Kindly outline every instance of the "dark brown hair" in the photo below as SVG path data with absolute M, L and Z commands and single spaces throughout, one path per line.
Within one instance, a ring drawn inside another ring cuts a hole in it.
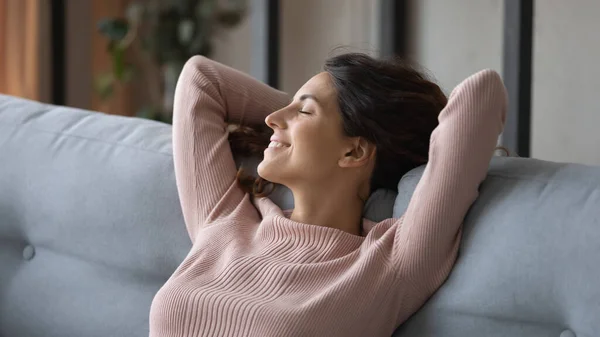
M 265 123 L 264 125 L 252 126 L 230 125 L 229 140 L 231 148 L 233 154 L 245 157 L 263 157 L 264 151 L 268 146 L 270 142 L 270 138 L 273 132 Z M 260 177 L 249 176 L 241 166 L 237 173 L 236 179 L 241 188 L 247 193 L 249 193 L 255 197 L 265 197 L 269 195 L 276 186 L 272 183 Z M 264 188 L 270 186 L 269 191 Z
M 410 170 L 427 162 L 431 134 L 438 124 L 438 115 L 447 103 L 447 98 L 441 89 L 423 73 L 407 62 L 399 59 L 377 59 L 361 53 L 348 53 L 330 58 L 325 62 L 324 69 L 331 77 L 336 90 L 342 119 L 342 126 L 345 134 L 350 137 L 363 137 L 376 146 L 376 161 L 370 184 L 370 192 L 382 188 L 396 191 L 400 178 Z M 265 125 L 256 127 L 239 126 L 229 133 L 229 139 L 233 153 L 248 156 L 262 156 L 263 151 L 268 145 L 272 130 Z M 257 197 L 267 196 L 273 189 L 273 184 L 269 190 L 265 189 L 270 183 L 264 179 L 247 176 L 240 167 L 236 180 L 245 191 Z

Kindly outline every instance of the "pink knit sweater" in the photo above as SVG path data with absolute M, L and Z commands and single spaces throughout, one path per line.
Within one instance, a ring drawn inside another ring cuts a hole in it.
M 175 174 L 184 217 L 193 246 L 186 258 L 154 298 L 150 314 L 150 336 L 172 337 L 195 336 L 329 336 L 391 336 L 395 328 L 416 312 L 446 279 L 456 260 L 463 218 L 478 195 L 478 187 L 484 178 L 498 137 L 504 126 L 506 103 L 505 89 L 497 73 L 487 70 L 471 76 L 455 88 L 439 118 L 440 124 L 431 136 L 430 159 L 405 214 L 400 219 L 388 219 L 375 224 L 365 220 L 365 227 L 371 229 L 363 236 L 357 236 L 337 229 L 296 222 L 266 197 L 253 202 L 235 184 L 236 168 L 228 142 L 226 122 L 250 124 L 263 123 L 267 114 L 288 104 L 290 97 L 242 73 L 202 57 L 194 57 L 185 65 L 176 90 L 173 136 Z

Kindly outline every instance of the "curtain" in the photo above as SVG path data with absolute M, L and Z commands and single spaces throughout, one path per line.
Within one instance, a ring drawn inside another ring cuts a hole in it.
M 50 39 L 49 12 L 50 1 L 44 0 L 0 0 L 0 93 L 28 98 L 43 101 L 49 101 L 50 97 L 49 78 L 50 74 L 49 69 L 50 62 L 49 43 Z

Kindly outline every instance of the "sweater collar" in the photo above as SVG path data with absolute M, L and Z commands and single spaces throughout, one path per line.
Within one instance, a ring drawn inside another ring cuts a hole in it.
M 355 250 L 360 247 L 369 231 L 374 227 L 375 223 L 367 219 L 363 219 L 363 236 L 359 236 L 334 228 L 303 223 L 295 221 L 290 219 L 292 209 L 282 210 L 268 198 L 259 198 L 254 201 L 263 218 L 261 225 L 262 229 L 261 232 L 269 241 L 290 240 L 298 241 L 299 244 L 315 247 L 328 247 L 340 253 L 348 253 Z

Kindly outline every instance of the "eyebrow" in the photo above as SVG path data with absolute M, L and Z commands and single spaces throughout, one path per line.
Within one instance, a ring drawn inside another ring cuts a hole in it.
M 310 94 L 304 94 L 299 97 L 300 102 L 301 101 L 303 101 L 307 99 L 311 99 L 315 101 L 318 104 L 320 104 L 319 100 L 314 95 Z

